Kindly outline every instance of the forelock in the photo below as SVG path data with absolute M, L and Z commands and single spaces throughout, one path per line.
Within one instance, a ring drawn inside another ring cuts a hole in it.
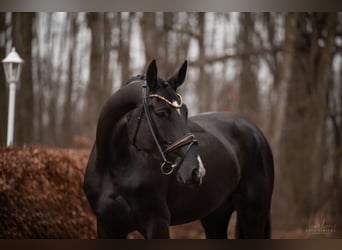
M 156 92 L 161 94 L 164 97 L 170 100 L 171 101 L 178 100 L 177 94 L 176 92 L 170 84 L 170 83 L 163 79 L 158 77 L 158 90 Z

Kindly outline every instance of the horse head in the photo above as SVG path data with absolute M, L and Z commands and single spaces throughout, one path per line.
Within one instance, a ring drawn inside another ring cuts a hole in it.
M 166 80 L 159 77 L 156 62 L 154 59 L 148 67 L 142 92 L 142 105 L 133 111 L 129 118 L 128 127 L 128 131 L 131 142 L 138 148 L 147 152 L 157 159 L 161 159 L 160 168 L 161 172 L 166 175 L 170 175 L 174 172 L 177 172 L 177 181 L 183 184 L 200 184 L 204 175 L 202 163 L 199 156 L 197 142 L 196 138 L 190 131 L 187 124 L 187 118 L 188 110 L 181 97 L 177 92 L 178 87 L 184 83 L 187 67 L 187 61 L 173 74 Z

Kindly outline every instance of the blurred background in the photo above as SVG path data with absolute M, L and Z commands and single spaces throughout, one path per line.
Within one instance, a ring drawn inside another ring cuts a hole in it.
M 341 181 L 342 151 L 342 13 L 51 13 L 2 13 L 0 15 L 0 59 L 4 58 L 13 46 L 25 61 L 16 98 L 15 145 L 40 145 L 51 147 L 74 149 L 78 148 L 89 149 L 93 141 L 99 112 L 106 99 L 132 76 L 144 73 L 146 66 L 154 57 L 157 61 L 160 76 L 167 77 L 187 59 L 189 66 L 185 84 L 179 89 L 191 115 L 208 111 L 230 111 L 242 113 L 259 126 L 269 140 L 274 154 L 276 174 L 272 211 L 273 227 L 288 230 L 299 228 L 304 230 L 328 226 L 341 234 L 342 222 L 342 185 Z M 5 145 L 7 124 L 8 92 L 2 66 L 0 72 L 0 145 Z

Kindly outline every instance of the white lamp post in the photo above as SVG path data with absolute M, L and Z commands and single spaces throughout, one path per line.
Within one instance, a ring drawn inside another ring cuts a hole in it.
M 14 46 L 10 53 L 2 61 L 4 68 L 7 84 L 8 82 L 9 88 L 9 98 L 8 115 L 7 138 L 7 144 L 5 145 L 9 146 L 13 145 L 14 124 L 15 106 L 16 83 L 18 83 L 22 68 L 23 60 L 18 54 L 15 50 Z

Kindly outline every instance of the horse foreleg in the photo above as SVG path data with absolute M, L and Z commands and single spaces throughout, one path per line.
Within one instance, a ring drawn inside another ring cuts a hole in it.
M 270 239 L 271 237 L 271 219 L 269 214 L 268 216 L 265 227 L 264 234 L 264 238 L 266 239 Z
M 97 230 L 98 238 L 127 238 L 128 232 L 132 231 L 130 225 L 130 217 L 129 208 L 126 202 L 119 196 L 113 199 L 112 197 L 103 195 L 100 200 L 96 210 L 97 222 Z
M 138 231 L 142 234 L 145 239 L 168 239 L 170 238 L 169 229 L 169 222 L 167 219 L 159 218 L 152 218 L 141 224 L 142 225 L 142 229 Z
M 223 205 L 207 216 L 202 219 L 201 218 L 201 223 L 204 229 L 205 233 L 207 239 L 227 239 L 227 231 L 230 218 L 234 210 L 234 208 L 230 200 L 226 201 Z
M 126 239 L 128 234 L 128 233 L 125 232 L 116 227 L 116 225 L 114 224 L 109 224 L 109 222 L 107 221 L 103 221 L 100 219 L 98 219 L 97 222 L 97 235 L 99 239 Z

